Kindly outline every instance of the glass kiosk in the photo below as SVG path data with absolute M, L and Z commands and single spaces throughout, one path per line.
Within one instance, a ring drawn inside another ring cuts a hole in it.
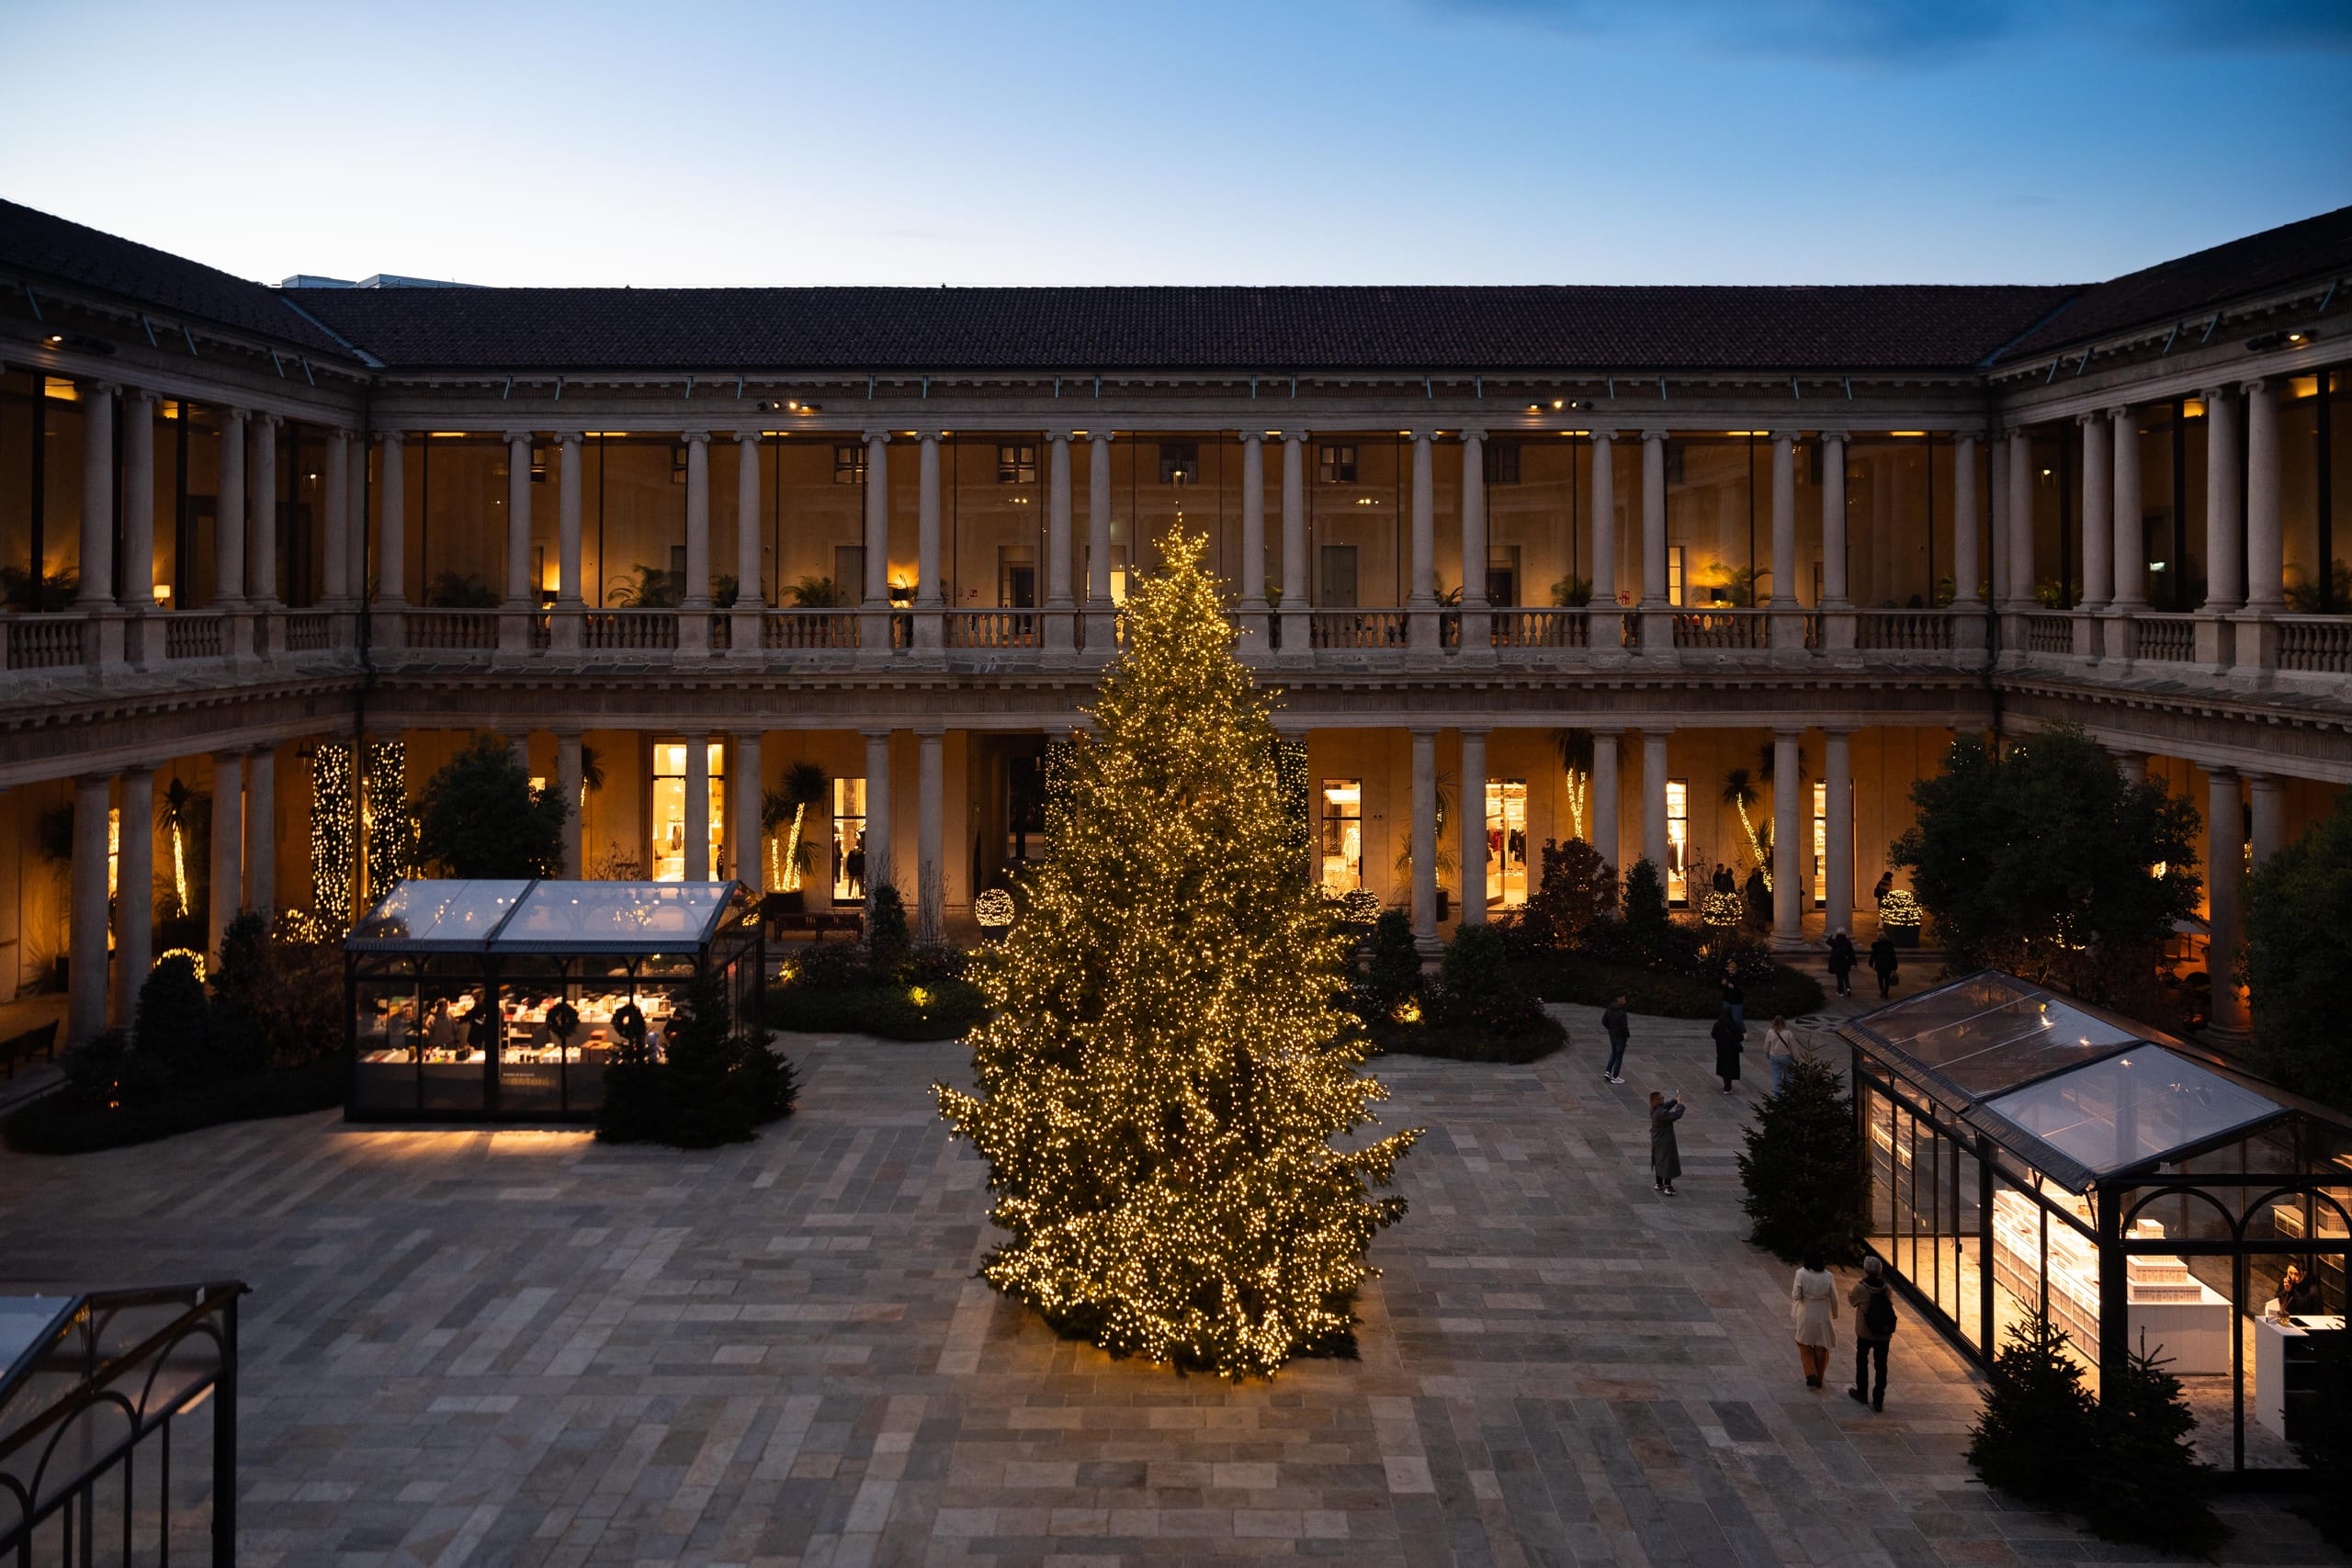
M 2297 1393 L 2309 1382 L 2313 1336 L 2341 1331 L 2352 1224 L 2352 1121 L 2245 1076 L 2218 1056 L 2122 1018 L 1998 972 L 1983 971 L 1874 1010 L 1838 1027 L 1851 1047 L 1855 1104 L 1869 1180 L 1868 1241 L 1923 1313 L 1975 1359 L 1989 1360 L 2009 1325 L 2037 1308 L 2066 1333 L 2091 1378 L 2143 1345 L 2180 1377 L 2199 1421 L 2195 1441 L 2207 1461 L 2237 1474 L 2297 1468 L 2288 1428 Z M 2290 1312 L 2274 1304 L 2290 1266 L 2309 1280 Z
M 645 1018 L 649 1043 L 658 1058 L 675 998 L 697 973 L 714 966 L 726 975 L 737 1029 L 754 1026 L 763 956 L 756 902 L 736 883 L 414 880 L 396 886 L 357 923 L 345 943 L 351 1072 L 347 1120 L 592 1122 L 628 1007 Z

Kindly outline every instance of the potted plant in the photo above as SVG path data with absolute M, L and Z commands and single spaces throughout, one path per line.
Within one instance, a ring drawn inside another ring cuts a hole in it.
M 1891 889 L 1880 906 L 1880 919 L 1883 930 L 1896 947 L 1915 949 L 1919 946 L 1921 929 L 1921 912 L 1915 896 L 1909 889 Z
M 787 768 L 780 787 L 763 795 L 762 828 L 770 840 L 769 896 L 773 902 L 769 908 L 780 912 L 800 912 L 805 907 L 805 879 L 811 866 L 811 844 L 805 831 L 808 809 L 822 803 L 829 780 L 819 764 L 804 761 Z M 773 841 L 780 834 L 784 840 L 780 847 Z

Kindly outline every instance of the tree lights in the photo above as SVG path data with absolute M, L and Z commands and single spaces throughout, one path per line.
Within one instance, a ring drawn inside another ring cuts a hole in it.
M 348 923 L 353 898 L 357 847 L 358 803 L 351 747 L 336 741 L 316 745 L 311 755 L 311 857 L 312 908 L 322 925 L 338 937 Z
M 414 874 L 416 863 L 417 823 L 406 794 L 404 741 L 394 739 L 368 742 L 365 749 L 363 811 L 368 887 L 368 899 L 372 902 Z
M 1293 1353 L 1344 1336 L 1372 1235 L 1404 1213 L 1401 1197 L 1373 1198 L 1418 1134 L 1400 1132 L 1344 1153 L 1331 1140 L 1368 1122 L 1385 1088 L 1358 1071 L 1366 1045 L 1332 1002 L 1347 948 L 1304 877 L 1279 777 L 1268 699 L 1236 659 L 1216 584 L 1201 569 L 1202 541 L 1178 535 L 1169 542 L 1167 571 L 1126 600 L 1124 651 L 1105 674 L 1091 734 L 1072 740 L 1047 821 L 1052 856 L 1028 874 L 1026 916 L 979 969 L 997 1017 L 971 1032 L 978 1094 L 934 1086 L 943 1116 L 989 1161 L 995 1222 L 1011 1235 L 983 1268 L 992 1283 L 1113 1353 L 1203 1366 L 1229 1376 L 1272 1373 Z

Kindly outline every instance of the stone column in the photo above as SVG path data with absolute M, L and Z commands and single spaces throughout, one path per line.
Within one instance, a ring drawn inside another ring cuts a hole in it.
M 2007 521 L 2007 442 L 2004 434 L 1995 432 L 1987 443 L 1987 564 L 1992 601 L 1996 609 L 2007 610 L 2010 601 Z
M 2126 784 L 2135 787 L 2146 782 L 2147 773 L 2147 757 L 2145 753 L 2127 750 L 2118 750 L 2113 752 L 2119 773 Z
M 256 414 L 251 422 L 252 462 L 247 476 L 249 571 L 247 599 L 266 610 L 280 605 L 277 558 L 277 507 L 280 473 L 277 452 L 277 434 L 284 421 L 277 414 Z
M 2097 412 L 2078 416 L 2082 446 L 2080 560 L 2082 571 L 2081 611 L 2094 615 L 2107 609 L 2113 598 L 2112 486 L 2114 467 L 2109 449 L 2110 423 Z M 2078 637 L 2077 652 L 2096 652 L 2096 649 L 2086 649 Z
M 557 756 L 556 786 L 567 810 L 561 839 L 561 877 L 571 881 L 582 877 L 584 830 L 582 734 L 578 728 L 559 728 L 554 731 Z
M 1112 602 L 1112 571 L 1113 562 L 1112 515 L 1111 433 L 1102 431 L 1091 435 L 1089 523 L 1089 612 L 1084 640 L 1089 650 L 1108 654 L 1114 648 L 1114 607 Z
M 1614 432 L 1596 428 L 1591 434 L 1589 491 L 1591 530 L 1589 615 L 1603 618 L 1589 620 L 1588 642 L 1592 651 L 1616 653 L 1622 648 L 1622 622 L 1614 617 L 1619 611 L 1612 446 Z M 1613 863 L 1615 857 L 1604 850 L 1604 855 Z
M 224 407 L 219 411 L 220 423 L 215 528 L 215 605 L 224 609 L 239 606 L 244 602 L 246 489 L 246 416 L 242 409 Z M 387 505 L 398 492 L 387 489 Z M 223 652 L 231 652 L 224 639 Z
M 383 605 L 395 611 L 405 604 L 404 571 L 405 558 L 404 466 L 402 433 L 396 431 L 386 431 L 380 436 L 379 488 L 380 492 L 378 535 L 377 600 Z M 368 563 L 362 558 L 357 570 L 364 585 Z
M 1436 901 L 1436 795 L 1435 729 L 1416 728 L 1409 731 L 1411 747 L 1410 849 L 1410 918 L 1417 943 L 1426 954 L 1438 949 Z
M 102 773 L 75 778 L 69 908 L 67 1044 L 81 1044 L 105 1030 L 109 987 L 107 889 L 110 778 Z
M 889 789 L 890 732 L 888 728 L 864 729 L 865 758 L 865 914 L 871 918 L 874 890 L 879 886 L 895 886 L 894 863 L 890 847 Z
M 1238 615 L 1240 652 L 1264 652 L 1269 641 L 1265 598 L 1265 532 L 1263 434 L 1246 430 L 1240 434 L 1242 454 L 1241 482 L 1241 552 Z
M 1594 730 L 1593 764 L 1589 800 L 1591 844 L 1602 861 L 1613 868 L 1619 865 L 1622 852 L 1620 820 L 1621 794 L 1620 769 L 1621 733 L 1616 730 Z
M 711 601 L 709 529 L 708 434 L 706 430 L 681 433 L 686 455 L 685 540 L 685 572 L 680 598 L 677 647 L 682 654 L 705 653 L 709 649 Z
M 582 589 L 583 486 L 582 469 L 582 433 L 571 431 L 559 434 L 558 596 L 550 624 L 550 648 L 552 651 L 577 652 L 582 644 L 584 606 Z M 573 810 L 578 811 L 577 794 L 571 798 Z M 580 874 L 575 863 L 571 875 Z
M 1980 534 L 1979 455 L 1977 439 L 1973 433 L 1961 432 L 1954 434 L 1953 544 L 1955 568 L 1953 609 L 1956 614 L 1973 610 L 1982 604 L 1983 570 Z
M 1308 609 L 1311 590 L 1306 526 L 1305 449 L 1310 432 L 1290 429 L 1283 434 L 1283 462 L 1282 504 L 1283 557 L 1283 580 L 1282 636 L 1284 657 L 1307 657 L 1311 651 Z
M 114 434 L 116 384 L 102 380 L 82 378 L 77 383 L 84 415 L 77 607 L 95 612 L 115 607 L 114 588 L 115 446 Z M 102 1027 L 104 994 L 101 989 L 99 1002 Z
M 2112 537 L 2111 595 L 2104 651 L 2107 658 L 2127 660 L 2134 655 L 2133 617 L 2145 609 L 2145 550 L 2138 428 L 2134 411 L 2127 406 L 2109 410 L 2111 477 Z
M 1433 431 L 1422 430 L 1412 433 L 1412 468 L 1410 496 L 1409 563 L 1407 601 L 1409 647 L 1432 651 L 1440 646 L 1433 565 L 1434 536 L 1434 483 Z
M 709 734 L 690 730 L 684 733 L 683 881 L 690 883 L 712 880 L 709 843 Z
M 2234 395 L 2227 386 L 2218 386 L 2204 392 L 2207 434 L 2205 564 L 2209 588 L 2204 611 L 2211 615 L 2236 611 L 2246 601 L 2240 505 L 2241 461 Z
M 1794 451 L 1795 434 L 1786 431 L 1774 433 L 1771 438 L 1771 491 L 1770 512 L 1771 544 L 1770 646 L 1777 649 L 1803 650 L 1804 644 L 1804 608 L 1797 585 Z
M 891 650 L 892 639 L 888 613 L 888 431 L 873 430 L 863 434 L 866 451 L 865 495 L 865 560 L 861 625 L 861 651 L 868 656 L 885 656 Z M 872 858 L 869 852 L 869 888 Z
M 2253 863 L 2257 869 L 2285 847 L 2285 785 L 2282 778 L 2270 774 L 2247 774 L 2251 800 L 2252 833 L 2251 848 Z
M 915 646 L 922 650 L 938 650 L 944 646 L 944 576 L 941 566 L 942 508 L 941 432 L 923 432 L 919 447 L 918 481 L 918 578 L 916 592 Z
M 241 753 L 223 752 L 213 754 L 214 786 L 212 802 L 209 908 L 208 912 L 208 967 L 216 961 L 227 926 L 243 904 L 243 759 Z
M 916 903 L 916 938 L 926 944 L 944 942 L 944 731 L 936 726 L 918 728 L 918 894 Z
M 1048 479 L 1046 589 L 1045 647 L 1049 653 L 1068 654 L 1074 645 L 1071 617 L 1074 611 L 1070 568 L 1072 521 L 1071 473 L 1069 432 L 1058 430 L 1048 432 Z
M 736 524 L 736 612 L 752 612 L 757 630 L 756 615 L 764 607 L 761 457 L 762 432 L 757 427 L 734 432 L 738 458 Z M 740 617 L 735 649 L 742 650 Z M 756 635 L 752 646 L 757 648 Z
M 331 607 L 345 607 L 351 602 L 352 513 L 350 510 L 350 433 L 337 426 L 326 431 L 322 531 L 324 603 Z
M 1668 731 L 1647 728 L 1644 732 L 1642 858 L 1649 859 L 1663 886 L 1667 878 L 1669 851 L 1667 814 L 1667 790 L 1668 763 Z
M 1668 433 L 1660 429 L 1642 432 L 1643 578 L 1641 646 L 1645 657 L 1670 657 L 1674 651 L 1668 565 L 1667 491 L 1665 474 L 1665 453 Z
M 154 827 L 152 769 L 134 766 L 120 774 L 116 885 L 116 938 L 114 965 L 115 1021 L 127 1029 L 134 1021 L 138 994 L 153 961 Z
M 2245 508 L 2245 604 L 2236 629 L 2234 664 L 2242 670 L 2259 671 L 2277 668 L 2278 633 L 2272 618 L 2285 610 L 2280 452 L 2275 383 L 2258 378 L 2244 385 L 2247 411 Z
M 1850 762 L 1850 731 L 1837 729 L 1825 732 L 1825 843 L 1824 868 L 1826 928 L 1831 931 L 1842 930 L 1851 935 L 1855 880 L 1853 860 L 1853 796 Z
M 1489 581 L 1490 558 L 1488 539 L 1483 430 L 1470 429 L 1462 432 L 1461 529 L 1463 577 L 1460 649 L 1472 657 L 1492 657 L 1493 646 Z
M 1802 778 L 1802 732 L 1786 730 L 1775 732 L 1774 746 L 1772 883 L 1774 928 L 1773 945 L 1778 951 L 1793 952 L 1804 947 L 1801 918 L 1804 908 L 1804 826 L 1809 814 L 1801 811 L 1805 788 Z
M 1847 437 L 1843 432 L 1823 432 L 1819 437 L 1822 448 L 1822 500 L 1823 574 L 1822 601 L 1825 645 L 1833 651 L 1851 650 L 1857 642 L 1855 616 L 1849 592 L 1848 548 L 1849 535 L 1847 496 Z
M 153 453 L 155 393 L 143 388 L 127 388 L 122 394 L 122 491 L 123 608 L 139 615 L 154 611 L 154 479 Z M 160 646 L 152 657 L 161 658 Z
M 1487 849 L 1486 799 L 1486 730 L 1464 728 L 1460 731 L 1461 750 L 1460 784 L 1458 793 L 1458 857 L 1460 868 L 1461 922 L 1465 925 L 1485 923 L 1487 897 Z
M 2241 1037 L 2247 1028 L 2247 1009 L 2236 985 L 2235 971 L 2243 938 L 2241 907 L 2246 840 L 2239 776 L 2233 769 L 2209 770 L 2208 836 L 2209 972 L 2211 982 L 2211 1024 L 2217 1033 Z
M 763 790 L 763 734 L 757 728 L 734 732 L 731 738 L 729 771 L 730 804 L 726 826 L 732 849 L 730 871 L 733 877 L 756 897 L 764 892 L 764 858 L 762 852 L 763 832 L 762 818 Z
M 2030 434 L 2018 427 L 2008 432 L 2007 528 L 2009 560 L 2008 585 L 2011 605 L 2022 613 L 2037 608 L 2034 540 L 2033 468 Z
M 511 431 L 504 434 L 508 448 L 508 468 L 504 601 L 509 611 L 536 608 L 538 585 L 530 578 L 530 552 L 533 510 L 531 479 L 533 435 L 529 431 Z
M 245 905 L 259 913 L 266 924 L 273 923 L 278 911 L 275 889 L 275 855 L 277 844 L 275 801 L 275 747 L 256 747 L 246 761 L 245 777 L 244 835 Z

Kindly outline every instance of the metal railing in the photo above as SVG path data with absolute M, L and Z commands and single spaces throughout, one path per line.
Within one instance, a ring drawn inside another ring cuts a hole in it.
M 11 671 L 70 668 L 85 662 L 85 630 L 92 623 L 79 612 L 59 615 L 7 615 L 6 666 Z
M 224 1568 L 235 1561 L 238 1302 L 247 1290 L 240 1281 L 96 1293 L 59 1300 L 59 1313 L 0 1377 L 0 1559 L 29 1564 L 40 1542 L 54 1541 L 58 1563 L 91 1564 L 103 1539 L 106 1561 L 170 1560 L 175 1522 L 186 1514 L 209 1513 L 209 1561 Z M 209 1484 L 175 1486 L 172 1465 L 174 1424 L 209 1400 Z
M 2352 618 L 2342 616 L 2313 616 L 2284 615 L 2278 617 L 2278 666 L 2280 670 L 2301 672 L 2352 674 Z

